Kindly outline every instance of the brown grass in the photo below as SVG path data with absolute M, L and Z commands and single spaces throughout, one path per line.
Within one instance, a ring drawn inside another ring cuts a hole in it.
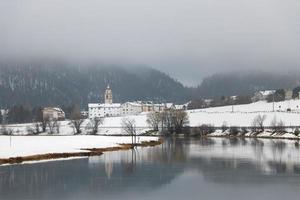
M 7 164 L 16 164 L 24 162 L 33 161 L 49 160 L 54 159 L 64 158 L 77 157 L 81 157 L 98 156 L 103 154 L 103 152 L 116 151 L 133 149 L 135 147 L 144 147 L 155 146 L 161 144 L 162 144 L 163 140 L 159 139 L 158 141 L 148 141 L 136 144 L 120 144 L 120 146 L 103 148 L 92 148 L 82 149 L 80 150 L 85 150 L 85 152 L 62 153 L 56 153 L 40 154 L 28 156 L 18 157 L 13 157 L 5 159 L 0 159 L 0 165 Z

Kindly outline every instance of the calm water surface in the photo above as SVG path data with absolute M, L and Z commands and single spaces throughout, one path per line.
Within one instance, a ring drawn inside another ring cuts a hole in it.
M 8 199 L 61 200 L 120 199 L 124 200 L 135 199 L 143 200 L 164 199 L 241 199 L 245 200 L 262 199 L 300 199 L 300 152 L 299 145 L 296 141 L 280 140 L 233 139 L 212 138 L 210 139 L 169 139 L 162 145 L 150 148 L 140 148 L 133 151 L 127 151 L 107 153 L 102 156 L 72 160 L 58 161 L 30 164 L 7 166 L 0 167 L 0 200 Z

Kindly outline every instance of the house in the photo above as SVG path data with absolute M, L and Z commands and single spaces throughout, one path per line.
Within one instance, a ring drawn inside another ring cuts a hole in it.
M 46 107 L 42 109 L 43 119 L 60 120 L 64 120 L 65 118 L 65 113 L 61 108 L 55 107 Z
M 213 99 L 205 99 L 203 100 L 204 102 L 204 106 L 202 107 L 210 107 L 214 101 Z
M 91 119 L 97 117 L 119 116 L 120 116 L 122 112 L 122 107 L 120 103 L 113 103 L 113 94 L 111 89 L 109 85 L 108 85 L 105 91 L 104 98 L 104 102 L 103 104 L 99 103 L 92 103 L 88 104 L 88 108 L 89 118 Z
M 142 104 L 141 104 L 137 102 L 127 102 L 123 104 L 122 103 L 121 114 L 124 115 L 134 115 L 138 114 L 142 112 Z
M 276 90 L 264 90 L 256 92 L 252 98 L 252 100 L 253 102 L 266 100 L 269 95 L 275 94 Z
M 291 90 L 285 90 L 285 100 L 291 100 L 293 97 L 293 91 Z
M 165 106 L 166 109 L 175 109 L 175 104 L 173 103 L 166 103 Z
M 83 111 L 85 110 L 81 111 L 81 116 L 84 118 L 88 118 L 88 111 Z
M 178 110 L 187 110 L 188 106 L 189 105 L 183 104 L 181 105 L 175 105 L 175 109 Z
M 154 111 L 154 107 L 153 102 L 149 101 L 143 102 L 145 101 L 139 101 L 139 102 L 142 106 L 142 112 L 153 112 Z
M 165 104 L 153 104 L 154 108 L 154 111 L 157 112 L 161 112 L 165 110 Z

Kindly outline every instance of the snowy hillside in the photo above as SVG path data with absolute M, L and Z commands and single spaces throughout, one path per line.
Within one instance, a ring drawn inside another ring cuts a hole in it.
M 289 100 L 291 101 L 277 102 L 274 103 L 275 112 L 272 112 L 273 108 L 273 103 L 268 103 L 264 101 L 257 102 L 249 104 L 241 105 L 218 107 L 204 109 L 192 110 L 188 111 L 190 119 L 190 126 L 197 126 L 203 124 L 212 124 L 216 126 L 222 126 L 223 123 L 226 122 L 228 126 L 250 126 L 254 118 L 259 114 L 267 116 L 265 125 L 268 126 L 274 118 L 275 116 L 277 120 L 282 120 L 287 126 L 294 125 L 300 125 L 300 100 Z M 288 107 L 293 111 L 287 112 Z

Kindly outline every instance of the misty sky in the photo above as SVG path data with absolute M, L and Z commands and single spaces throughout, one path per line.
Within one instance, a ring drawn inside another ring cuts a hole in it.
M 296 69 L 300 63 L 299 53 L 300 43 L 300 0 L 295 0 L 0 0 L 0 58 L 10 60 L 46 58 L 55 58 L 70 60 L 76 62 L 98 62 L 111 64 L 132 65 L 144 65 L 163 70 L 188 85 L 200 83 L 202 78 L 218 71 L 263 69 L 268 70 L 285 70 Z

